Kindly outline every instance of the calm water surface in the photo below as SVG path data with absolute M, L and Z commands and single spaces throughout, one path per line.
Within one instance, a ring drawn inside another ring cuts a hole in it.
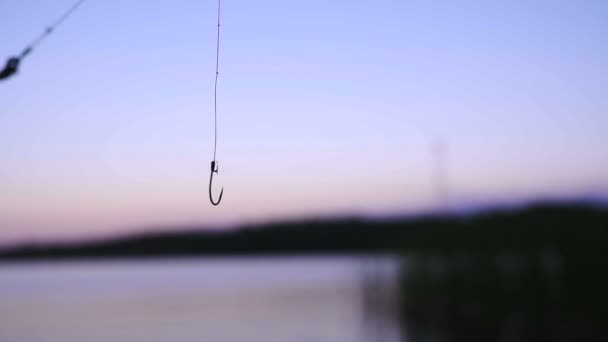
M 375 308 L 374 302 L 392 302 L 397 278 L 397 261 L 389 258 L 345 258 L 317 258 L 191 259 L 128 261 L 103 261 L 0 264 L 0 341 L 59 341 L 63 342 L 82 341 L 200 341 L 237 342 L 246 341 L 285 342 L 400 341 L 398 325 L 391 317 L 393 311 Z

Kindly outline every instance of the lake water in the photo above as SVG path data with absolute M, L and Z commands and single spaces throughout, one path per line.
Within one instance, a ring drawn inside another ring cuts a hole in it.
M 0 341 L 59 341 L 64 342 L 181 341 L 239 342 L 243 341 L 288 342 L 401 341 L 395 310 L 391 306 L 396 303 L 397 261 L 390 258 L 321 257 L 315 258 L 247 258 L 64 262 L 0 264 Z

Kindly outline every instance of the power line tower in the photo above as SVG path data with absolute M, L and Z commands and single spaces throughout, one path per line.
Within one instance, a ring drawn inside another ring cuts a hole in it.
M 449 151 L 447 142 L 441 139 L 435 139 L 431 141 L 431 147 L 430 145 L 433 167 L 432 178 L 433 188 L 436 206 L 436 214 L 443 215 L 447 213 L 449 209 L 449 180 L 448 155 Z

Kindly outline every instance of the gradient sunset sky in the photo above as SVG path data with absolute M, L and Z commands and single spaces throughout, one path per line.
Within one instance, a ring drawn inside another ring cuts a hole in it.
M 380 215 L 419 212 L 434 209 L 438 204 L 433 181 L 432 143 L 441 140 L 447 145 L 445 203 L 452 208 L 544 198 L 562 198 L 593 195 L 608 196 L 608 1 L 353 1 L 224 0 L 219 90 L 218 186 L 225 186 L 224 200 L 218 208 L 210 205 L 207 190 L 213 143 L 213 82 L 215 62 L 216 0 L 130 1 L 90 0 L 25 61 L 18 76 L 0 84 L 0 242 L 82 237 L 128 233 L 133 229 L 198 224 L 209 227 L 333 215 Z M 10 0 L 0 2 L 0 57 L 16 55 L 71 4 L 72 0 Z

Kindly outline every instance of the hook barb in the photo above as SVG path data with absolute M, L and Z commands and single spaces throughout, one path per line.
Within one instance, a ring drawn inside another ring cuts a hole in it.
M 219 205 L 222 199 L 223 193 L 223 186 L 222 188 L 218 199 L 217 202 L 213 200 L 212 189 L 213 179 L 213 175 L 214 173 L 218 173 L 219 169 L 219 164 L 218 162 L 217 164 L 215 160 L 211 162 L 211 168 L 209 186 L 209 196 L 211 203 L 215 206 Z

